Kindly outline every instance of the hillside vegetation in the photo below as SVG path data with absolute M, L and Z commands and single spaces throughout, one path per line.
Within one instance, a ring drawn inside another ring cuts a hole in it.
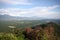
M 40 24 L 33 26 L 35 27 L 31 27 L 19 28 L 10 28 L 10 30 L 6 32 L 0 32 L 0 40 L 60 40 L 60 24 L 55 23 L 51 22 L 47 22 L 49 23 Z

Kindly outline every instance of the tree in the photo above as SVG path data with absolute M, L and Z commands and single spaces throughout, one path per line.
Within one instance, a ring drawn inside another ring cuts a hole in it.
M 17 40 L 17 38 L 14 34 L 10 33 L 12 34 L 8 33 L 0 33 L 0 40 Z

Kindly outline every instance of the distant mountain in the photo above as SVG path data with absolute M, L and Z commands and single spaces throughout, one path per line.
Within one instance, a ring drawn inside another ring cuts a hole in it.
M 50 19 L 39 17 L 34 16 L 32 17 L 20 17 L 14 16 L 4 15 L 0 15 L 0 20 L 40 20 L 44 21 L 49 22 L 49 21 L 56 22 L 60 23 L 60 19 Z
M 0 20 L 12 20 L 16 18 L 8 15 L 0 15 Z
M 37 17 L 18 17 L 14 16 L 4 15 L 0 15 L 0 20 L 39 20 L 43 18 Z

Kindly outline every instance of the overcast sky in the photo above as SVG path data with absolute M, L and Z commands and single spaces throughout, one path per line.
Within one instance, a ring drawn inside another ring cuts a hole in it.
M 27 17 L 40 17 L 47 18 L 60 19 L 59 15 L 60 17 L 60 0 L 0 0 L 0 15 L 7 15 L 14 16 Z

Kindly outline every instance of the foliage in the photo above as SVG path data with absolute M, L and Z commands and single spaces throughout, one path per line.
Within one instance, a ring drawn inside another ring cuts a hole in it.
M 17 38 L 14 34 L 10 33 L 0 33 L 0 40 L 17 40 Z
M 43 24 L 33 27 L 32 29 L 31 27 L 27 28 L 16 28 L 12 29 L 8 32 L 0 32 L 0 40 L 60 40 L 60 25 L 59 24 L 51 23 L 45 23 L 47 24 Z M 27 29 L 27 30 L 26 31 L 26 29 Z

